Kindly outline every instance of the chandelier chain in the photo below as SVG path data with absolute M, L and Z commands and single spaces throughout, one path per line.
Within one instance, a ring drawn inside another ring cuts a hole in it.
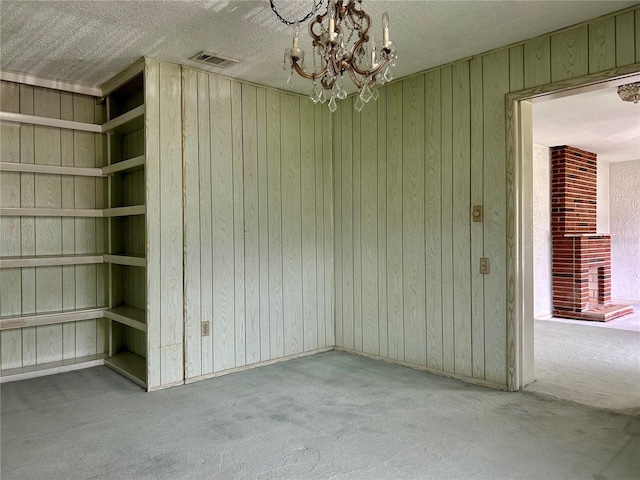
M 278 19 L 283 23 L 289 26 L 293 26 L 296 22 L 301 23 L 311 18 L 320 8 L 325 0 L 318 0 L 314 10 L 310 11 L 304 18 L 291 21 L 286 19 L 282 17 L 280 13 L 278 12 L 273 0 L 270 0 L 270 5 L 272 10 Z

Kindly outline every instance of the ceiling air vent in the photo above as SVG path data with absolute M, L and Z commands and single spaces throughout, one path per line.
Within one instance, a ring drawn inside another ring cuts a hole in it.
M 195 61 L 196 61 L 220 68 L 225 68 L 240 62 L 237 60 L 228 58 L 206 52 L 202 52 L 190 58 Z

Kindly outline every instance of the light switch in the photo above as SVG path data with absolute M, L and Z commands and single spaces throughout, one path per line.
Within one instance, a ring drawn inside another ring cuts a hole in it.
M 480 273 L 483 274 L 489 274 L 490 272 L 490 266 L 489 259 L 487 258 L 481 258 L 480 261 Z
M 478 205 L 472 207 L 472 216 L 473 222 L 482 222 L 483 220 L 483 207 Z

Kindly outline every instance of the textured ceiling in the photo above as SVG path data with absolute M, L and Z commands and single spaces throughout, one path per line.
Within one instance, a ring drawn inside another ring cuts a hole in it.
M 0 69 L 92 85 L 100 85 L 142 56 L 193 66 L 260 84 L 285 89 L 288 72 L 282 69 L 284 49 L 290 46 L 292 28 L 282 24 L 271 10 L 268 0 L 128 1 L 54 1 L 0 0 Z M 540 35 L 633 5 L 634 1 L 485 1 L 364 0 L 363 5 L 374 21 L 372 32 L 377 36 L 381 33 L 380 18 L 386 9 L 391 16 L 390 34 L 398 49 L 399 61 L 393 73 L 396 79 L 435 66 Z M 534 142 L 545 145 L 568 144 L 598 153 L 602 160 L 615 161 L 640 158 L 640 106 L 621 102 L 612 88 L 582 95 L 536 103 L 534 109 Z M 203 50 L 240 60 L 239 64 L 225 70 L 189 61 L 189 57 Z M 273 0 L 284 18 L 301 18 L 308 12 L 314 0 Z M 309 93 L 310 83 L 298 78 L 293 89 L 300 93 Z M 310 51 L 310 42 L 304 34 L 301 47 Z
M 283 51 L 290 45 L 291 29 L 277 19 L 266 0 L 138 1 L 52 1 L 0 0 L 0 69 L 98 86 L 142 56 L 189 65 L 201 66 L 187 59 L 203 50 L 240 60 L 239 64 L 224 70 L 206 66 L 204 68 L 224 75 L 278 88 L 286 88 L 287 72 L 282 69 Z M 391 18 L 390 37 L 398 46 L 399 60 L 393 75 L 398 78 L 464 57 L 523 40 L 633 5 L 635 1 L 482 1 L 364 0 L 363 5 L 374 21 L 373 35 L 382 33 L 379 21 L 384 10 L 388 10 Z M 275 0 L 282 10 L 283 16 L 295 17 L 307 12 L 313 0 Z M 309 93 L 310 84 L 300 79 L 293 88 L 300 93 Z M 300 46 L 308 51 L 311 44 L 304 39 Z
M 634 160 L 640 159 L 640 105 L 622 101 L 617 94 L 617 89 L 613 87 L 541 102 L 535 102 L 533 108 L 533 141 L 538 144 L 548 146 L 568 145 L 598 154 L 598 159 L 610 162 Z

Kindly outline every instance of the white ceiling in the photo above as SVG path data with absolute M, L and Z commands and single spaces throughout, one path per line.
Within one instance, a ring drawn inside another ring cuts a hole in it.
M 598 154 L 598 160 L 612 162 L 634 160 L 640 159 L 640 103 L 636 104 L 622 101 L 617 94 L 617 87 L 612 87 L 545 101 L 533 102 L 533 142 L 548 147 L 563 145 L 568 145 Z
M 278 88 L 286 88 L 287 73 L 282 69 L 283 51 L 290 45 L 291 29 L 279 21 L 271 10 L 268 0 L 130 1 L 52 1 L 0 0 L 0 69 L 98 86 L 142 56 L 189 65 L 201 66 L 187 59 L 203 50 L 240 60 L 239 64 L 224 70 L 208 67 L 203 68 L 232 77 Z M 364 0 L 363 5 L 374 21 L 373 35 L 381 33 L 380 19 L 383 11 L 388 10 L 391 18 L 390 35 L 398 48 L 399 60 L 393 75 L 398 78 L 458 59 L 546 33 L 633 5 L 635 1 L 487 1 Z M 275 0 L 284 16 L 295 17 L 307 12 L 313 0 Z M 295 86 L 296 92 L 307 93 L 310 89 L 309 83 L 300 79 Z M 300 47 L 310 50 L 310 42 L 303 41 Z

